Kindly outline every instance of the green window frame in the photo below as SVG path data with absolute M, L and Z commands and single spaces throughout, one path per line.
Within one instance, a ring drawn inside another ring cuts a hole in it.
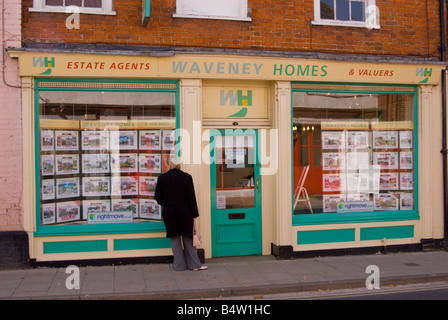
M 39 93 L 45 91 L 73 91 L 96 92 L 171 92 L 175 94 L 175 132 L 178 132 L 180 120 L 179 119 L 179 80 L 151 80 L 121 79 L 99 79 L 95 78 L 83 79 L 61 78 L 57 79 L 51 78 L 36 78 L 35 83 L 34 108 L 35 162 L 35 179 L 36 191 L 35 195 L 36 203 L 35 211 L 36 221 L 36 229 L 34 237 L 53 236 L 87 235 L 110 234 L 140 233 L 155 232 L 164 232 L 166 231 L 163 221 L 143 221 L 136 223 L 89 224 L 82 224 L 42 225 L 41 220 L 41 199 L 40 180 L 41 176 L 40 167 L 40 138 L 39 97 Z M 176 135 L 175 140 L 179 139 Z
M 315 225 L 338 224 L 352 223 L 375 222 L 402 221 L 419 220 L 420 218 L 418 209 L 419 205 L 418 200 L 418 132 L 418 86 L 408 85 L 361 84 L 345 83 L 323 83 L 301 82 L 291 82 L 291 147 L 292 179 L 291 183 L 292 189 L 292 199 L 291 203 L 292 221 L 293 226 Z M 413 149 L 414 197 L 413 210 L 381 211 L 355 212 L 344 213 L 306 214 L 294 214 L 294 193 L 295 189 L 294 176 L 294 137 L 293 128 L 294 124 L 293 113 L 294 103 L 293 96 L 295 92 L 321 93 L 354 94 L 374 94 L 413 95 Z

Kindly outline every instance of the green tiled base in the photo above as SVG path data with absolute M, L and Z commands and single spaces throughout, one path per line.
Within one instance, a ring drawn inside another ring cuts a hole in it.
M 169 238 L 139 238 L 135 239 L 118 239 L 114 240 L 114 251 L 125 250 L 137 250 L 158 249 L 171 248 L 171 242 Z
M 313 244 L 329 243 L 344 242 L 350 242 L 355 241 L 355 229 L 338 229 L 336 230 L 327 230 L 305 231 L 299 231 L 297 234 L 297 241 L 298 245 Z
M 323 230 L 301 231 L 297 231 L 297 245 L 304 245 L 328 243 L 349 242 L 355 241 L 355 229 L 334 229 L 332 230 Z M 414 238 L 414 226 L 394 226 L 392 227 L 383 227 L 361 228 L 360 231 L 360 240 L 363 241 L 389 239 L 399 239 Z
M 107 251 L 107 240 L 93 240 L 89 241 L 74 241 L 52 242 L 45 242 L 43 245 L 43 250 L 44 254 L 68 253 L 91 252 L 103 252 Z
M 73 253 L 92 252 L 108 252 L 108 244 L 107 240 L 88 240 L 86 241 L 71 241 L 49 242 L 43 242 L 43 254 L 49 254 Z M 137 250 L 160 249 L 171 248 L 171 243 L 169 238 L 138 238 L 134 239 L 115 239 L 113 242 L 113 251 L 126 250 Z
M 389 239 L 414 238 L 414 226 L 397 226 L 395 227 L 385 227 L 363 228 L 361 230 L 361 238 L 360 236 L 361 241 Z

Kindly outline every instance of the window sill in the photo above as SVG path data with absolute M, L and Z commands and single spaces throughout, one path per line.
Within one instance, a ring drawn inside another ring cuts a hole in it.
M 56 236 L 83 235 L 91 235 L 114 234 L 139 233 L 166 232 L 164 222 L 154 221 L 148 221 L 146 222 L 119 224 L 89 225 L 90 224 L 76 225 L 61 225 L 39 226 L 34 234 L 35 237 Z
M 350 27 L 361 28 L 374 29 L 381 29 L 380 25 L 368 25 L 364 22 L 352 22 L 348 21 L 318 20 L 314 20 L 311 22 L 313 26 L 314 25 L 329 26 Z
M 173 14 L 173 18 L 178 18 L 197 19 L 203 19 L 222 20 L 239 21 L 243 21 L 250 22 L 253 20 L 249 17 L 236 17 L 216 16 L 208 16 L 198 15 L 178 14 Z
M 292 225 L 295 226 L 316 225 L 335 224 L 358 223 L 381 222 L 398 221 L 419 220 L 420 218 L 417 211 L 376 211 L 374 212 L 344 213 L 330 213 L 308 214 L 303 214 L 293 215 L 292 220 Z
M 68 6 L 66 9 L 65 7 L 61 7 L 59 8 L 50 8 L 52 9 L 46 8 L 41 9 L 39 8 L 29 8 L 30 13 L 31 12 L 52 13 L 62 13 L 71 14 L 73 13 Z M 79 13 L 82 14 L 104 15 L 116 15 L 116 11 L 106 11 L 99 9 L 93 9 L 79 8 Z

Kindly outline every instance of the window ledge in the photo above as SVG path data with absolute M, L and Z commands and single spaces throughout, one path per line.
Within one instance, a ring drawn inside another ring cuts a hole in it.
M 180 18 L 199 19 L 207 19 L 222 20 L 241 21 L 245 21 L 249 22 L 252 21 L 252 18 L 248 17 L 238 17 L 218 16 L 214 16 L 198 15 L 178 14 L 173 14 L 173 18 Z
M 62 236 L 73 235 L 92 235 L 115 234 L 138 233 L 145 233 L 166 232 L 165 226 L 163 221 L 145 221 L 147 222 L 115 224 L 91 225 L 87 224 L 77 225 L 54 225 L 38 226 L 34 233 L 34 237 Z
M 62 7 L 58 7 L 56 8 L 29 8 L 29 11 L 32 12 L 53 13 L 61 13 L 72 14 L 73 12 L 69 10 L 69 8 Z M 97 9 L 79 8 L 79 13 L 82 14 L 106 15 L 116 15 L 116 11 L 105 11 L 101 9 Z
M 292 220 L 292 226 L 320 225 L 333 224 L 362 223 L 377 222 L 405 221 L 414 220 L 418 220 L 420 219 L 418 211 L 412 210 L 407 211 L 403 210 L 401 211 L 381 211 L 369 212 L 347 213 L 337 213 L 301 214 L 293 215 Z
M 311 21 L 312 25 L 332 26 L 349 27 L 364 28 L 371 29 L 381 29 L 380 25 L 369 25 L 369 26 L 364 22 L 343 21 L 331 20 L 315 20 Z

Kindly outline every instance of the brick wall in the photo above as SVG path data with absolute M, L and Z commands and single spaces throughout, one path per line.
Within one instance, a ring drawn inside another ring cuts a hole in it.
M 427 0 L 416 1 L 402 0 L 376 0 L 380 11 L 380 30 L 371 30 L 364 28 L 321 26 L 311 24 L 314 19 L 313 0 L 274 1 L 248 0 L 248 6 L 251 10 L 252 22 L 173 18 L 176 0 L 151 0 L 151 17 L 146 27 L 141 27 L 141 0 L 113 0 L 117 16 L 91 15 L 81 14 L 80 30 L 65 28 L 65 21 L 69 14 L 59 13 L 39 13 L 29 12 L 28 8 L 32 5 L 32 0 L 23 0 L 23 36 L 26 43 L 42 42 L 47 43 L 92 43 L 131 44 L 161 46 L 178 46 L 299 51 L 309 52 L 358 53 L 432 57 L 438 57 L 440 42 L 439 1 Z
M 23 230 L 22 193 L 22 143 L 21 110 L 21 89 L 16 87 L 20 84 L 18 73 L 17 59 L 12 59 L 5 53 L 5 62 L 0 54 L 0 60 L 4 68 L 4 80 L 0 80 L 0 118 L 2 122 L 0 130 L 0 231 L 12 231 Z M 7 46 L 21 47 L 21 11 L 20 2 L 16 0 L 4 0 L 4 12 L 5 16 L 4 23 L 0 24 L 0 29 L 5 25 L 4 33 L 0 30 L 5 36 L 4 40 Z

